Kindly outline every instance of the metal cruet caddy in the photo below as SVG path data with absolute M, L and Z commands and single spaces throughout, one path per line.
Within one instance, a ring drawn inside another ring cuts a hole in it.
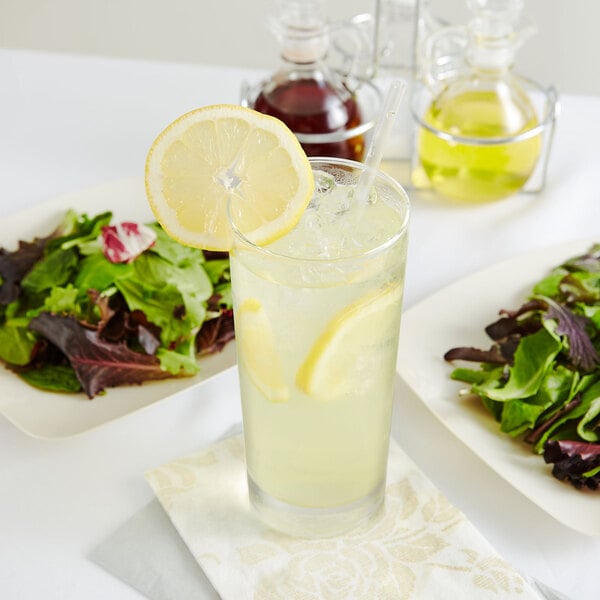
M 523 0 L 465 0 L 465 7 L 471 13 L 465 25 L 450 24 L 433 0 L 373 0 L 371 10 L 348 19 L 330 22 L 326 14 L 326 0 L 278 0 L 277 11 L 268 21 L 281 46 L 281 66 L 270 77 L 254 84 L 242 83 L 240 104 L 268 112 L 271 107 L 259 106 L 264 96 L 295 86 L 298 81 L 328 81 L 357 102 L 360 118 L 333 130 L 315 124 L 313 117 L 301 113 L 314 100 L 309 91 L 292 90 L 298 103 L 282 107 L 289 112 L 271 113 L 287 122 L 309 155 L 334 155 L 361 160 L 360 152 L 345 156 L 342 150 L 360 138 L 366 146 L 381 107 L 381 98 L 392 80 L 402 79 L 408 88 L 384 154 L 382 167 L 407 189 L 416 189 L 453 202 L 471 203 L 492 201 L 521 193 L 537 193 L 544 188 L 559 104 L 556 90 L 512 72 L 519 49 L 536 29 L 522 18 Z

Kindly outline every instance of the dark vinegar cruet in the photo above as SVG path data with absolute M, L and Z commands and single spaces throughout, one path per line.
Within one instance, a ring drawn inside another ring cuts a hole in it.
M 324 60 L 328 48 L 327 27 L 323 14 L 322 0 L 280 0 L 279 5 L 279 16 L 275 22 L 275 31 L 281 42 L 282 66 L 261 88 L 252 105 L 255 110 L 276 117 L 285 123 L 297 136 L 307 155 L 345 158 L 361 161 L 364 155 L 364 137 L 352 131 L 362 123 L 359 107 L 355 97 L 339 74 L 329 69 Z

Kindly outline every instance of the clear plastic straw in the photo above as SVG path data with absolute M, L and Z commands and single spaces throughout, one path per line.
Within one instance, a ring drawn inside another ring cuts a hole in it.
M 393 80 L 390 85 L 384 99 L 381 112 L 378 121 L 376 122 L 374 131 L 364 163 L 366 167 L 362 172 L 357 182 L 355 193 L 358 202 L 367 202 L 371 188 L 373 184 L 376 173 L 378 171 L 389 136 L 395 120 L 406 89 L 406 84 L 400 80 Z

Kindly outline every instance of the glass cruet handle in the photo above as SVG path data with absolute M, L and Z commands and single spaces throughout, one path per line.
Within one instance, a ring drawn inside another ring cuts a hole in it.
M 373 40 L 368 30 L 357 21 L 351 20 L 340 20 L 329 23 L 328 30 L 331 51 L 328 60 L 331 66 L 344 80 L 350 89 L 356 88 L 362 82 L 370 79 L 373 75 Z
M 469 39 L 468 29 L 464 26 L 445 26 L 432 33 L 423 40 L 422 55 L 422 69 L 418 75 L 422 81 L 432 92 L 435 97 L 447 81 L 454 77 L 461 71 L 465 69 L 466 63 L 465 57 Z

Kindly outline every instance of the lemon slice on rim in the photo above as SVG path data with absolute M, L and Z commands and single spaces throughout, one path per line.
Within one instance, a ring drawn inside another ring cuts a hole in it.
M 390 330 L 399 326 L 400 305 L 402 294 L 402 285 L 394 284 L 366 295 L 343 309 L 328 323 L 325 329 L 317 339 L 296 374 L 296 385 L 305 393 L 317 399 L 326 400 L 351 392 L 356 374 L 356 364 L 362 352 L 377 352 L 377 347 L 390 338 Z
M 253 298 L 248 298 L 241 305 L 236 315 L 236 335 L 241 366 L 247 373 L 254 384 L 269 401 L 276 402 L 284 402 L 289 400 L 289 391 L 284 381 L 281 364 L 270 322 L 265 311 L 259 301 Z
M 146 159 L 145 182 L 148 201 L 157 220 L 171 237 L 186 245 L 213 250 L 230 250 L 231 236 L 227 215 L 227 201 L 231 197 L 237 227 L 254 243 L 265 244 L 281 237 L 295 226 L 311 198 L 314 185 L 310 163 L 295 136 L 281 121 L 248 108 L 224 104 L 200 108 L 185 114 L 166 127 L 153 143 Z

